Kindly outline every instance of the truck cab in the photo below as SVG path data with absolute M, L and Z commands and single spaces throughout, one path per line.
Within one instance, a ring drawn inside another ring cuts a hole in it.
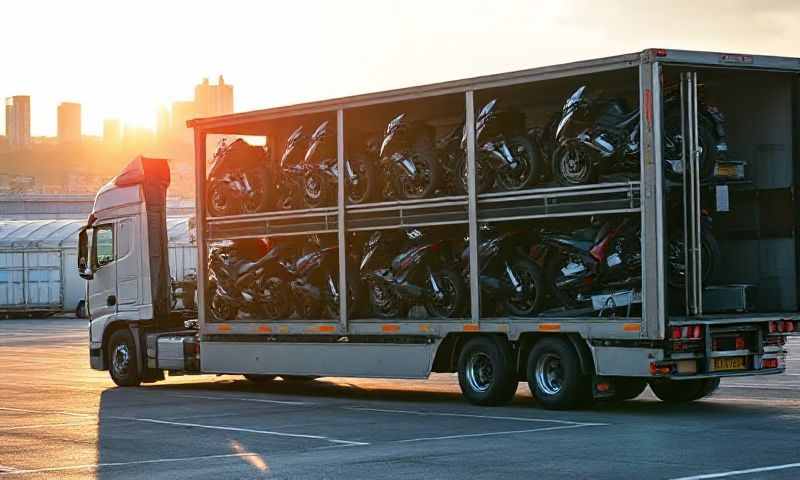
M 86 226 L 79 233 L 78 269 L 81 276 L 86 280 L 86 309 L 90 322 L 90 364 L 93 369 L 110 370 L 113 381 L 121 385 L 134 385 L 144 381 L 153 381 L 163 378 L 163 370 L 155 368 L 157 361 L 148 366 L 145 356 L 147 336 L 151 335 L 156 344 L 161 333 L 171 334 L 183 330 L 182 318 L 170 314 L 169 301 L 170 284 L 166 227 L 166 191 L 170 181 L 170 174 L 167 160 L 139 156 L 124 168 L 122 172 L 99 190 Z M 194 337 L 194 332 L 183 331 L 184 335 Z

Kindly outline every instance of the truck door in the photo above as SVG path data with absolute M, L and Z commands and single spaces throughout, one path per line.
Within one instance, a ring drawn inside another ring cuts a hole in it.
M 116 223 L 116 228 L 114 246 L 116 253 L 115 259 L 117 280 L 118 311 L 136 310 L 140 303 L 141 259 L 138 253 L 140 242 L 133 242 L 134 232 L 138 231 L 138 221 L 136 217 L 122 219 Z
M 93 277 L 89 284 L 89 311 L 92 319 L 117 312 L 117 276 L 115 256 L 115 228 L 114 223 L 98 224 L 92 229 L 91 258 Z

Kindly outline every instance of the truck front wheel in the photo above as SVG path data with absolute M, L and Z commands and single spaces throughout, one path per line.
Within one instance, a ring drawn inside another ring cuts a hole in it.
M 695 401 L 707 396 L 714 392 L 719 386 L 720 382 L 720 378 L 708 378 L 706 379 L 680 380 L 661 379 L 650 381 L 650 387 L 654 394 L 662 401 L 668 403 L 687 403 Z
M 536 343 L 528 356 L 526 372 L 530 391 L 542 406 L 548 409 L 572 409 L 591 399 L 591 377 L 581 372 L 580 362 L 574 348 L 566 339 L 554 337 L 544 337 Z
M 458 378 L 462 393 L 469 402 L 478 405 L 498 405 L 510 402 L 516 392 L 518 384 L 514 374 L 513 359 L 510 347 L 504 339 L 484 336 L 479 336 L 471 339 L 466 343 L 459 356 L 458 365 Z
M 133 338 L 129 330 L 125 329 L 116 331 L 112 334 L 108 342 L 109 367 L 110 375 L 115 384 L 119 386 L 138 386 L 141 382 L 141 377 L 138 366 L 136 346 Z

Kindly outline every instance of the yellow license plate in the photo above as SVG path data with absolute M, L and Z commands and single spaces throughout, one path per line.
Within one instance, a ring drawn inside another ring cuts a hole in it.
M 733 177 L 737 176 L 737 166 L 733 165 L 719 165 L 717 168 L 717 175 L 721 177 Z
M 746 369 L 746 358 L 742 356 L 740 357 L 721 357 L 713 359 L 713 370 L 717 371 L 726 370 L 742 370 Z

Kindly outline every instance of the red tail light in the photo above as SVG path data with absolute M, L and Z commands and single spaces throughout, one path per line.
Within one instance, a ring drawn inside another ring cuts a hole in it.
M 795 331 L 795 327 L 794 322 L 790 321 L 784 321 L 783 324 L 783 331 L 786 332 L 791 332 Z
M 735 348 L 738 350 L 742 350 L 746 348 L 746 343 L 744 338 L 742 337 L 736 337 L 735 342 Z
M 441 249 L 441 244 L 439 243 L 431 243 L 429 249 L 430 247 L 430 251 L 434 253 L 438 253 Z
M 769 321 L 771 322 L 768 322 L 768 329 L 769 333 L 775 333 L 777 330 L 777 322 L 773 321 Z
M 774 359 L 766 359 L 762 360 L 762 368 L 778 368 L 778 359 L 772 358 Z
M 672 329 L 672 333 L 671 338 L 674 339 L 678 339 L 682 338 L 681 332 L 681 328 L 679 327 L 673 327 Z
M 698 339 L 702 337 L 702 328 L 700 325 L 696 325 L 693 327 L 692 334 L 692 338 L 694 339 Z

